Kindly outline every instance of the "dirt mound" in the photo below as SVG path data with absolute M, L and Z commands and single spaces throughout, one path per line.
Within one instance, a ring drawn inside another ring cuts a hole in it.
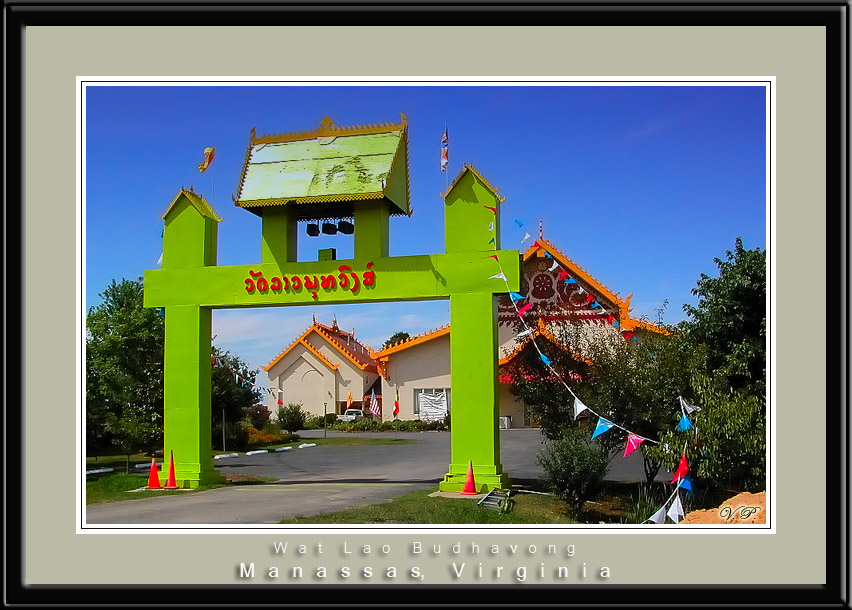
M 755 494 L 744 492 L 735 496 L 713 509 L 695 511 L 688 513 L 680 523 L 685 524 L 766 524 L 766 499 L 765 491 Z

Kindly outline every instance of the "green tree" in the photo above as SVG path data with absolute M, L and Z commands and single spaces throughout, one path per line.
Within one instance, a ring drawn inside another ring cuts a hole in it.
M 281 430 L 285 430 L 291 433 L 295 433 L 305 428 L 306 420 L 308 414 L 302 410 L 302 404 L 289 403 L 286 407 L 282 406 L 279 407 L 276 414 Z
M 225 441 L 224 448 L 240 448 L 246 443 L 246 437 L 241 427 L 251 407 L 260 401 L 262 392 L 253 386 L 256 380 L 257 370 L 249 369 L 247 364 L 237 356 L 213 346 L 212 353 L 215 360 L 211 357 L 212 370 L 211 374 L 212 442 L 214 447 L 223 446 L 223 424 L 225 431 Z
M 672 328 L 671 335 L 646 334 L 639 342 L 626 341 L 598 342 L 592 345 L 589 372 L 577 390 L 582 401 L 599 414 L 634 433 L 649 439 L 656 440 L 677 426 L 681 415 L 679 396 L 691 396 L 691 378 L 697 370 L 699 357 L 693 344 Z M 647 484 L 652 483 L 663 462 L 658 455 L 647 450 L 653 443 L 640 444 Z M 602 444 L 614 451 L 624 446 L 627 439 L 627 432 L 614 428 L 598 438 Z
M 88 310 L 86 322 L 86 393 L 87 441 L 93 444 L 86 449 L 92 454 L 111 445 L 119 447 L 126 456 L 142 450 L 150 451 L 162 441 L 163 393 L 163 354 L 164 321 L 156 309 L 143 308 L 143 285 L 140 277 L 136 281 L 123 279 L 119 284 L 114 279 L 101 295 L 102 303 Z
M 399 342 L 410 338 L 409 333 L 402 331 L 398 331 L 393 334 L 389 339 L 384 342 L 382 349 L 385 349 Z
M 765 396 L 766 360 L 766 251 L 759 248 L 747 250 L 743 247 L 742 239 L 737 237 L 733 251 L 727 251 L 725 259 L 715 258 L 720 275 L 714 278 L 702 273 L 697 286 L 691 292 L 699 297 L 698 306 L 685 305 L 684 310 L 690 318 L 686 325 L 688 336 L 695 342 L 705 347 L 705 370 L 713 372 L 716 379 L 734 391 L 743 390 L 754 396 Z

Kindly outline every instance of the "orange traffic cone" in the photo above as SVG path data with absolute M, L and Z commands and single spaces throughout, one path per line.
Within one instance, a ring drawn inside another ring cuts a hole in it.
M 165 489 L 178 489 L 177 484 L 176 486 L 175 468 L 173 456 L 173 452 L 170 450 L 170 463 L 169 474 L 167 482 Z
M 469 459 L 467 474 L 464 488 L 459 494 L 466 495 L 475 495 L 478 493 L 476 487 L 473 472 L 472 463 Z
M 158 469 L 154 459 L 152 457 L 152 460 L 147 489 L 160 489 L 161 485 L 159 480 Z

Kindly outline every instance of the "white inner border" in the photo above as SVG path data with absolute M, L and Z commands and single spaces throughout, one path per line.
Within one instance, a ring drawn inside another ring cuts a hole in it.
M 247 79 L 238 76 L 208 77 L 169 77 L 77 76 L 76 81 L 76 281 L 76 314 L 80 324 L 76 337 L 76 425 L 76 534 L 138 534 L 171 533 L 176 529 L 185 534 L 280 534 L 286 532 L 297 534 L 360 534 L 375 532 L 385 535 L 444 534 L 466 531 L 487 534 L 548 533 L 548 530 L 579 532 L 587 529 L 602 534 L 691 534 L 776 533 L 777 517 L 774 512 L 776 481 L 776 323 L 776 255 L 774 246 L 776 237 L 776 80 L 774 76 L 704 77 L 687 76 L 643 77 L 551 77 L 505 76 L 496 81 L 493 77 L 420 77 L 418 81 L 409 81 L 410 77 L 272 77 Z M 517 525 L 500 527 L 472 524 L 425 526 L 408 529 L 390 529 L 386 526 L 325 525 L 308 527 L 295 525 L 217 525 L 168 524 L 148 525 L 124 524 L 87 524 L 84 501 L 85 443 L 82 427 L 83 405 L 83 353 L 86 313 L 81 301 L 86 279 L 86 190 L 85 169 L 86 147 L 86 88 L 101 86 L 203 86 L 219 87 L 240 86 L 373 86 L 390 84 L 397 86 L 609 86 L 757 86 L 764 85 L 766 93 L 766 248 L 769 259 L 767 301 L 769 315 L 767 401 L 767 478 L 766 503 L 771 525 L 752 525 L 744 524 L 679 526 L 674 524 L 654 525 L 583 524 L 573 525 Z

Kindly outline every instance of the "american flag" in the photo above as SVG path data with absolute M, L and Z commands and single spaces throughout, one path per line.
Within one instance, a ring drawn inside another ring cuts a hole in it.
M 446 171 L 448 164 L 448 132 L 445 127 L 445 131 L 441 139 L 441 171 Z
M 371 396 L 369 406 L 369 410 L 372 415 L 376 417 L 381 418 L 381 410 L 378 403 L 374 390 L 371 390 Z

